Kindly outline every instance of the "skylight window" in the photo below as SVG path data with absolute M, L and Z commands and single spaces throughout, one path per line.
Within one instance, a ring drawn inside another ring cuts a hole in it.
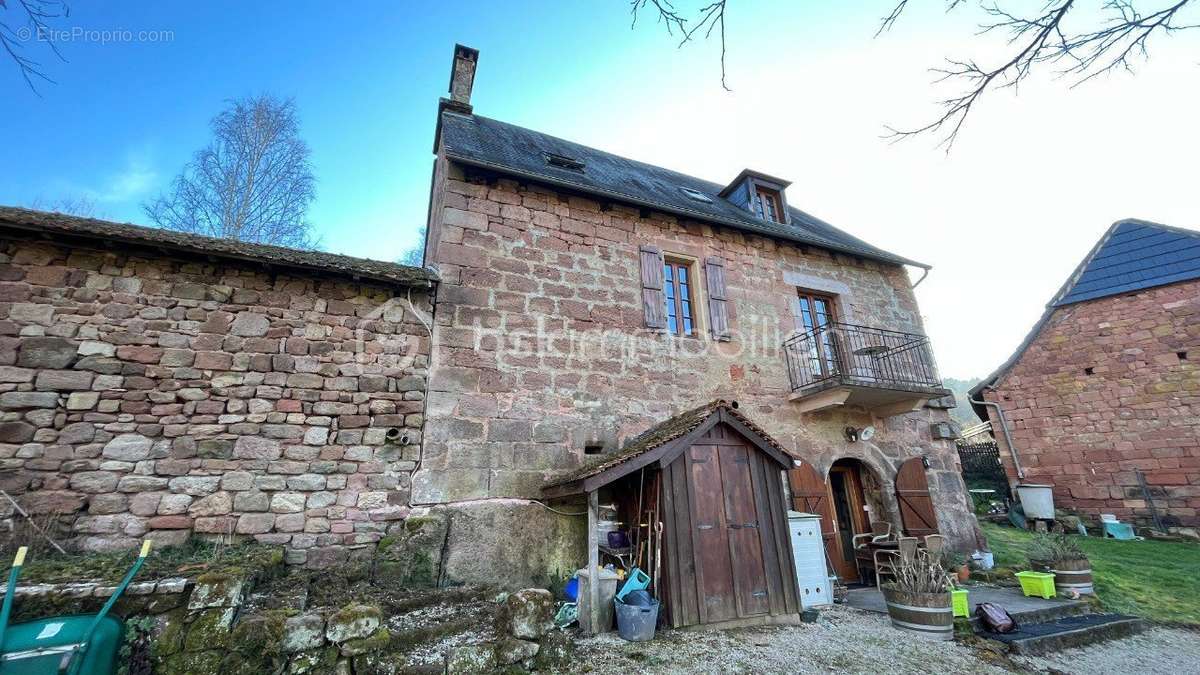
M 699 191 L 685 187 L 680 187 L 680 190 L 689 198 L 696 201 L 704 203 L 712 203 L 713 200 L 705 194 Z
M 571 157 L 555 153 L 548 152 L 544 152 L 543 155 L 547 164 L 561 168 L 577 171 L 583 171 L 585 167 L 584 162 Z

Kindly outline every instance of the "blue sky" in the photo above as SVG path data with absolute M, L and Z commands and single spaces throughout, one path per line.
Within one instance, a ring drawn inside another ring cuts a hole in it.
M 986 374 L 1011 352 L 1056 288 L 1111 222 L 1130 215 L 1190 228 L 1200 225 L 1190 158 L 1200 154 L 1194 44 L 1181 39 L 1157 49 L 1137 77 L 1119 75 L 1071 90 L 1047 77 L 986 99 L 949 157 L 929 139 L 891 145 L 880 138 L 885 126 L 926 122 L 937 94 L 927 69 L 948 54 L 991 55 L 995 43 L 973 39 L 977 13 L 941 14 L 942 2 L 915 3 L 891 34 L 871 39 L 893 0 L 848 3 L 740 2 L 731 5 L 728 29 L 730 93 L 720 89 L 716 42 L 698 43 L 681 48 L 648 21 L 631 31 L 628 4 L 622 0 L 544 2 L 362 3 L 269 2 L 74 2 L 64 28 L 170 32 L 167 40 L 102 44 L 81 38 L 58 42 L 68 62 L 58 62 L 37 44 L 26 45 L 58 82 L 31 94 L 9 63 L 0 64 L 4 109 L 0 125 L 7 160 L 0 163 L 0 204 L 90 195 L 105 218 L 146 223 L 140 204 L 158 193 L 209 138 L 208 121 L 228 99 L 263 92 L 295 98 L 318 181 L 318 197 L 310 216 L 328 251 L 392 260 L 411 244 L 426 215 L 436 103 L 446 90 L 452 46 L 459 41 L 482 51 L 473 100 L 477 112 L 719 182 L 748 166 L 792 180 L 788 201 L 884 248 L 935 265 L 917 293 L 945 376 Z M 983 332 L 977 326 L 986 316 L 1002 317 Z

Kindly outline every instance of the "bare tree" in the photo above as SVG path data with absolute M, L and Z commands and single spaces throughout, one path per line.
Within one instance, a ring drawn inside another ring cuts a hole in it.
M 87 195 L 75 195 L 51 199 L 39 197 L 29 203 L 29 208 L 35 210 L 46 211 L 87 218 L 105 217 L 98 213 L 96 201 Z
M 62 0 L 0 0 L 0 47 L 14 61 L 27 85 L 37 94 L 35 80 L 53 83 L 43 70 L 39 62 L 26 55 L 24 43 L 37 42 L 45 43 L 56 57 L 65 61 L 53 40 L 47 38 L 51 23 L 58 19 L 69 16 L 69 6 Z
M 418 267 L 424 266 L 424 247 L 426 236 L 426 226 L 421 226 L 418 231 L 418 243 L 404 252 L 397 262 L 407 265 Z
M 981 64 L 974 60 L 948 58 L 944 66 L 933 69 L 939 83 L 959 83 L 961 91 L 938 102 L 942 113 L 928 123 L 905 129 L 888 128 L 888 137 L 897 140 L 925 134 L 939 135 L 939 145 L 949 151 L 976 103 L 987 91 L 1017 87 L 1033 73 L 1045 69 L 1066 77 L 1073 87 L 1098 76 L 1120 70 L 1132 72 L 1135 63 L 1148 57 L 1151 39 L 1200 27 L 1200 17 L 1187 11 L 1200 4 L 1199 0 L 1095 0 L 1087 4 L 1078 0 L 1044 0 L 1030 15 L 1008 8 L 1019 0 L 975 0 L 986 18 L 979 28 L 979 34 L 1004 33 L 1007 49 L 995 63 Z M 706 38 L 718 21 L 721 44 L 721 84 L 725 87 L 725 15 L 729 0 L 717 0 L 700 8 L 692 20 L 684 16 L 667 0 L 629 0 L 635 19 L 641 11 L 653 11 L 670 35 L 683 34 L 680 47 L 707 24 Z M 909 4 L 909 0 L 894 0 L 891 11 L 882 18 L 876 37 L 896 26 Z M 970 3 L 965 0 L 943 0 L 948 12 Z
M 149 218 L 162 227 L 185 232 L 225 238 L 303 248 L 316 247 L 306 215 L 308 207 L 315 197 L 315 180 L 309 160 L 310 150 L 300 137 L 294 101 L 262 95 L 235 101 L 211 121 L 214 142 L 198 152 L 174 181 L 170 192 L 143 206 Z

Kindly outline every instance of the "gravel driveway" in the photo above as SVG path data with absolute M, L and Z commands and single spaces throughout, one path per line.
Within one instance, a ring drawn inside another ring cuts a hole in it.
M 832 671 L 878 675 L 882 673 L 1009 673 L 982 660 L 970 649 L 952 642 L 934 642 L 912 637 L 891 628 L 886 616 L 838 606 L 822 612 L 818 623 L 795 626 L 777 626 L 718 631 L 667 631 L 649 643 L 632 643 L 621 640 L 615 633 L 580 640 L 577 665 L 571 672 L 721 672 L 826 673 Z
M 1176 628 L 1159 627 L 1128 638 L 1064 651 L 1060 653 L 1041 657 L 1014 657 L 1013 661 L 1038 673 L 1051 669 L 1073 675 L 1127 675 L 1131 673 L 1164 673 L 1174 675 L 1188 675 L 1200 672 L 1200 631 Z

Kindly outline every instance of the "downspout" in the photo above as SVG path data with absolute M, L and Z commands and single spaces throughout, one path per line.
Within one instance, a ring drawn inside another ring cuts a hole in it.
M 1009 446 L 1015 469 L 1019 479 L 1024 479 L 1025 475 L 1019 459 L 1017 449 L 1013 443 L 1009 427 L 1006 416 L 1001 406 L 996 403 L 983 400 L 969 399 L 968 399 L 971 404 L 987 406 L 995 409 L 999 418 L 1006 442 Z
M 931 269 L 927 267 L 923 269 L 921 277 L 914 283 L 910 287 L 910 289 L 914 289 L 922 283 L 928 275 Z

